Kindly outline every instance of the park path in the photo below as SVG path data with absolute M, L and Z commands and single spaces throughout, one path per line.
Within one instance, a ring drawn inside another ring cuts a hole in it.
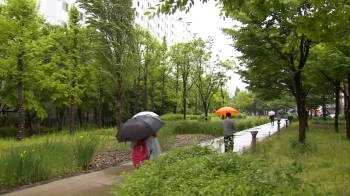
M 112 167 L 98 171 L 63 179 L 37 186 L 28 188 L 23 187 L 15 190 L 11 193 L 5 194 L 7 196 L 95 196 L 108 195 L 108 191 L 113 187 L 115 183 L 121 180 L 120 175 L 124 172 L 132 172 L 134 168 L 131 162 L 123 165 Z M 234 151 L 238 153 L 242 153 L 243 149 L 252 146 L 252 135 L 249 131 L 257 131 L 256 140 L 260 141 L 277 132 L 277 124 L 275 121 L 275 126 L 272 126 L 268 123 L 255 127 L 235 133 L 234 144 Z M 222 144 L 222 137 L 201 143 L 202 146 L 209 146 L 219 150 L 224 151 L 224 147 Z M 280 128 L 285 127 L 285 120 L 282 118 Z

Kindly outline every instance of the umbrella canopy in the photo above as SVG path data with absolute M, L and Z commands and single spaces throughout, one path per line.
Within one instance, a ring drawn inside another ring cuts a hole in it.
M 215 112 L 215 114 L 220 115 L 226 115 L 226 113 L 231 113 L 232 115 L 235 114 L 239 113 L 237 109 L 230 107 L 223 107 L 219 109 Z
M 272 116 L 276 114 L 275 113 L 274 111 L 269 111 L 268 114 L 268 116 Z
M 143 111 L 141 112 L 140 112 L 134 115 L 132 118 L 134 118 L 138 116 L 141 116 L 146 115 L 154 117 L 158 117 L 159 115 L 153 112 L 149 111 Z
M 119 142 L 136 141 L 140 140 L 153 134 L 157 133 L 159 130 L 165 123 L 158 119 L 158 118 L 146 115 L 142 116 L 138 116 L 130 119 L 122 125 L 118 131 L 116 136 Z

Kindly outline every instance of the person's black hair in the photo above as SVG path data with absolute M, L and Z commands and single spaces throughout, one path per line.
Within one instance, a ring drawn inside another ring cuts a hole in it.
M 226 113 L 226 117 L 231 117 L 231 113 Z

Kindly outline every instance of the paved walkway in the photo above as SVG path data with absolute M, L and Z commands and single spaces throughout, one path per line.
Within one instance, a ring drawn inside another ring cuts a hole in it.
M 117 181 L 121 180 L 120 175 L 124 172 L 132 172 L 134 169 L 132 162 L 124 165 L 108 168 L 103 170 L 90 173 L 56 181 L 49 183 L 25 189 L 20 189 L 8 194 L 4 194 L 7 196 L 95 196 L 108 195 L 108 191 L 112 188 Z M 259 131 L 257 135 L 257 141 L 262 140 L 277 132 L 277 122 L 273 127 L 269 123 L 239 132 L 235 133 L 234 146 L 234 151 L 240 153 L 241 153 L 244 147 L 248 147 L 251 145 L 252 137 L 250 131 Z M 202 143 L 203 146 L 210 146 L 223 151 L 224 149 L 222 142 L 222 137 Z M 281 120 L 281 128 L 285 126 L 285 120 Z

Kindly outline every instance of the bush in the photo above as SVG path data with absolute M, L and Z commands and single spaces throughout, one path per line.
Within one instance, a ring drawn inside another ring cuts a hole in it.
M 7 126 L 5 127 L 0 127 L 0 137 L 4 138 L 15 137 L 16 137 L 18 129 L 17 127 L 13 126 Z
M 123 181 L 115 186 L 117 188 L 110 190 L 112 195 L 213 195 L 305 195 L 304 192 L 308 187 L 304 187 L 298 186 L 303 183 L 299 181 L 291 182 L 282 178 L 276 178 L 265 173 L 256 166 L 252 165 L 250 160 L 243 156 L 239 156 L 233 153 L 228 153 L 220 154 L 205 148 L 194 145 L 188 148 L 181 148 L 175 149 L 167 154 L 161 155 L 152 161 L 146 163 L 133 173 L 125 174 L 122 175 Z
M 169 113 L 171 114 L 167 114 L 159 116 L 160 119 L 164 121 L 170 121 L 181 120 L 183 119 L 183 115 L 181 114 L 175 114 Z
M 172 121 L 183 120 L 183 114 L 166 114 L 158 117 L 161 118 L 159 119 L 166 121 Z M 201 121 L 205 121 L 205 116 L 204 114 L 200 115 L 195 115 L 187 114 L 186 116 L 186 120 Z M 208 121 L 210 121 L 211 117 L 212 116 L 208 115 Z
M 207 122 L 189 121 L 179 121 L 175 123 L 174 124 L 174 133 L 177 134 L 202 134 L 215 135 L 217 136 L 222 135 L 222 129 L 221 122 Z
M 236 119 L 245 119 L 247 117 L 245 113 L 239 113 L 231 116 L 233 117 L 231 118 Z
M 12 116 L 0 116 L 0 126 L 14 126 L 18 124 L 18 117 Z

